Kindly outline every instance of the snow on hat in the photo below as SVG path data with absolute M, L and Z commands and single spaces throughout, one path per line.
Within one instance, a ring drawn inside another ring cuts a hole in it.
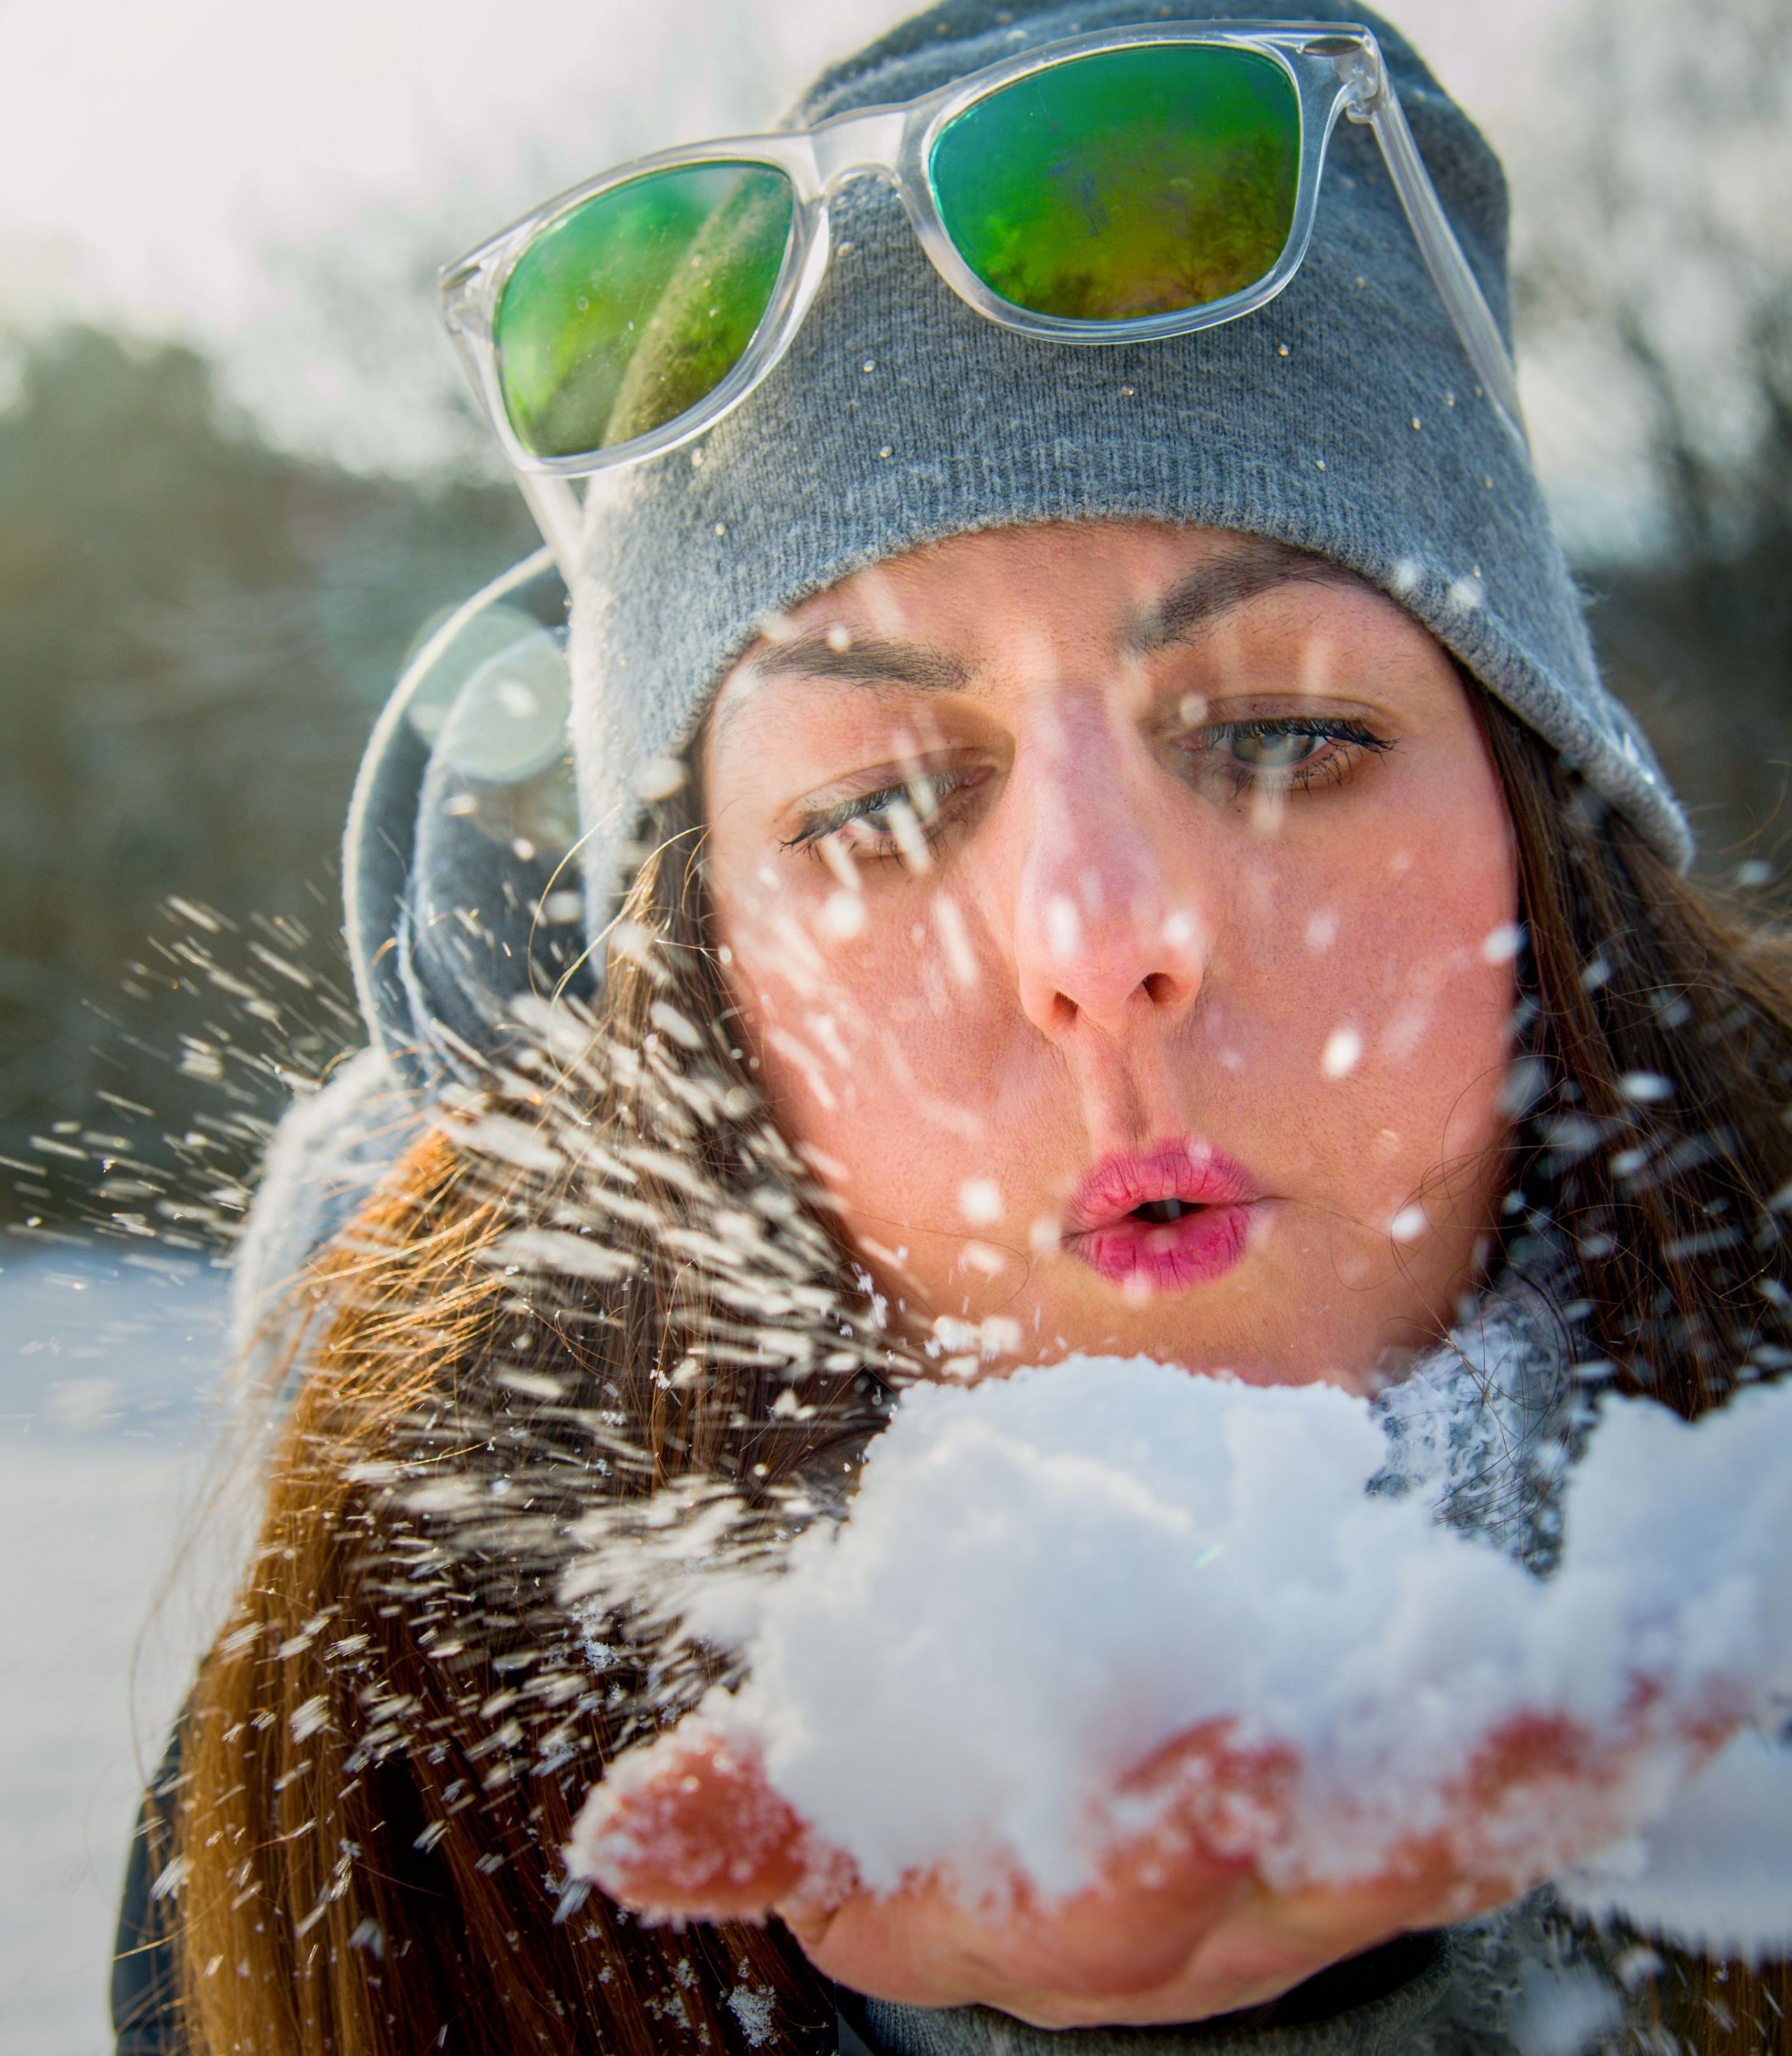
M 1526 456 L 1480 392 L 1367 130 L 1342 122 L 1331 140 L 1313 246 L 1291 286 L 1268 307 L 1223 326 L 1167 340 L 1084 349 L 1019 336 L 971 311 L 932 269 L 894 192 L 871 178 L 852 182 L 833 200 L 831 269 L 788 355 L 746 401 L 696 443 L 599 477 L 591 491 L 572 607 L 572 734 L 593 929 L 603 925 L 637 816 L 643 769 L 688 743 L 721 680 L 771 617 L 875 561 L 959 532 L 1081 519 L 1154 519 L 1258 534 L 1319 553 L 1353 570 L 1407 607 L 1494 694 L 1549 741 L 1676 864 L 1690 860 L 1691 835 L 1639 728 L 1600 683 L 1577 595 Z M 1110 26 L 1232 17 L 1227 0 L 1153 7 L 1137 0 L 944 0 L 826 73 L 798 105 L 796 122 L 908 98 L 1026 49 Z M 1396 31 L 1340 0 L 1303 0 L 1300 18 L 1364 21 L 1373 28 L 1441 198 L 1496 315 L 1509 330 L 1505 182 L 1493 152 Z

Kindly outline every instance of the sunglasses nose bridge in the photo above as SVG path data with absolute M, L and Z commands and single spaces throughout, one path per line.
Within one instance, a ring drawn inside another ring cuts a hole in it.
M 893 185 L 906 121 L 904 109 L 873 109 L 837 117 L 818 125 L 812 135 L 817 178 L 823 195 L 830 197 L 852 178 L 870 175 Z

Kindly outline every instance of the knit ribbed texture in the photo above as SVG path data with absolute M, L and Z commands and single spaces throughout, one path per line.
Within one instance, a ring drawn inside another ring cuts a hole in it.
M 1578 597 L 1526 457 L 1476 384 L 1367 130 L 1341 121 L 1331 142 L 1313 246 L 1291 287 L 1268 308 L 1212 330 L 1144 345 L 1079 348 L 1016 336 L 961 303 L 926 261 L 896 195 L 869 180 L 850 184 L 834 205 L 832 269 L 787 357 L 749 399 L 697 444 L 599 479 L 591 491 L 572 609 L 573 737 L 595 920 L 607 909 L 643 766 L 686 742 L 719 682 L 768 618 L 880 558 L 959 532 L 1053 520 L 1150 518 L 1251 532 L 1318 552 L 1356 571 L 1414 612 L 1493 694 L 1537 729 L 1677 864 L 1689 858 L 1691 836 L 1638 729 L 1600 683 Z M 999 10 L 967 0 L 922 17 L 822 81 L 797 119 L 910 97 L 1015 52 L 1106 26 L 1155 20 L 1170 11 L 1123 0 Z M 1393 30 L 1376 29 L 1433 180 L 1497 314 L 1505 315 L 1505 192 L 1488 146 Z M 1366 11 L 1317 0 L 1302 18 L 1367 19 Z M 1179 0 L 1178 19 L 1218 13 Z

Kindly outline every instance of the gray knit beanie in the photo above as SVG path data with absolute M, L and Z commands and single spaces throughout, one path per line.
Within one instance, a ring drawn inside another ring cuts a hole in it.
M 589 992 L 603 954 L 585 946 L 606 924 L 639 819 L 643 772 L 689 741 L 721 680 L 769 618 L 878 559 L 964 531 L 1074 518 L 1155 518 L 1257 534 L 1323 554 L 1399 601 L 1677 864 L 1689 860 L 1691 834 L 1637 728 L 1600 685 L 1577 597 L 1525 454 L 1476 385 L 1368 132 L 1342 122 L 1332 139 L 1312 247 L 1288 291 L 1257 313 L 1196 334 L 1135 346 L 1074 347 L 1023 338 L 972 313 L 932 270 L 893 192 L 865 179 L 835 200 L 832 267 L 788 355 L 743 404 L 696 443 L 595 481 L 572 591 L 570 683 L 563 652 L 565 591 L 546 551 L 478 595 L 409 666 L 368 748 L 347 828 L 344 882 L 356 983 L 376 1041 L 420 1085 L 477 1070 L 520 992 Z M 1104 26 L 1202 14 L 1202 0 L 947 0 L 823 77 L 794 119 L 907 98 L 1016 52 Z M 1373 23 L 1420 149 L 1495 314 L 1505 320 L 1505 192 L 1497 160 L 1398 34 L 1354 6 L 1349 17 Z M 1302 18 L 1344 18 L 1341 0 L 1302 0 Z
M 1312 248 L 1288 291 L 1258 313 L 1197 334 L 1132 346 L 1072 347 L 1015 335 L 962 303 L 928 263 L 896 194 L 870 178 L 850 184 L 833 203 L 831 270 L 788 356 L 740 407 L 695 444 L 599 478 L 591 492 L 572 610 L 572 733 L 593 927 L 602 925 L 637 814 L 643 769 L 686 744 L 725 674 L 771 616 L 876 560 L 962 532 L 1052 520 L 1153 518 L 1254 533 L 1320 553 L 1358 573 L 1408 608 L 1491 692 L 1545 737 L 1676 865 L 1690 860 L 1691 834 L 1639 729 L 1600 685 L 1576 593 L 1525 454 L 1481 393 L 1367 131 L 1343 122 L 1332 138 Z M 1204 0 L 945 0 L 825 75 L 798 107 L 794 122 L 913 97 L 1025 49 L 1110 26 L 1236 16 Z M 1440 196 L 1497 317 L 1508 327 L 1505 184 L 1492 151 L 1399 35 L 1359 6 L 1302 0 L 1300 18 L 1363 21 L 1373 28 Z

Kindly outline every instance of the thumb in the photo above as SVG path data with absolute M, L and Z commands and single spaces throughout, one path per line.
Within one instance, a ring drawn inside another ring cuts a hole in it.
M 726 1736 L 706 1722 L 693 1718 L 651 1745 L 624 1756 L 587 1795 L 566 1855 L 571 1875 L 594 1882 L 611 1898 L 637 1911 L 661 1916 L 711 1919 L 757 1918 L 838 1867 L 838 1859 L 813 1841 L 801 1818 L 768 1782 L 757 1744 Z

